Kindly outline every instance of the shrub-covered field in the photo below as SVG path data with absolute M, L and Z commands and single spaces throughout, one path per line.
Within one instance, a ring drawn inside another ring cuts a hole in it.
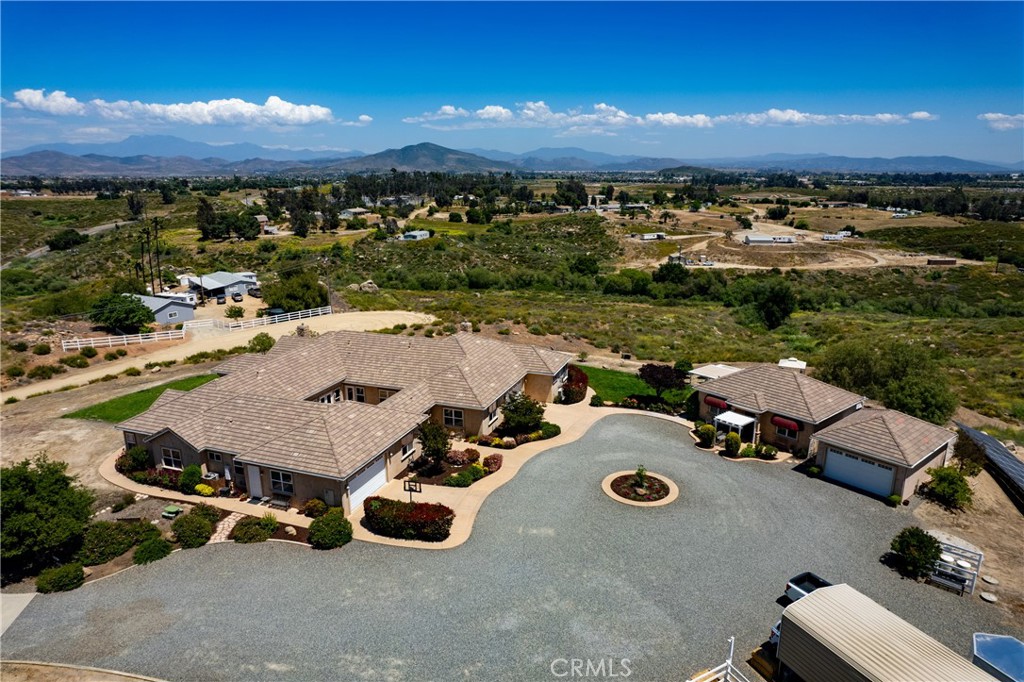
M 129 220 L 129 215 L 125 198 L 101 201 L 85 198 L 77 199 L 19 198 L 0 201 L 0 221 L 3 225 L 3 260 L 7 261 L 13 254 L 31 250 L 43 245 L 48 238 L 65 229 L 72 228 L 77 229 L 90 227 L 120 220 Z
M 940 254 L 947 254 L 973 260 L 980 260 L 1000 255 L 1000 261 L 1024 267 L 1024 224 L 987 221 L 983 222 L 971 222 L 955 227 L 894 227 L 875 230 L 869 235 L 873 238 L 893 243 L 905 248 Z

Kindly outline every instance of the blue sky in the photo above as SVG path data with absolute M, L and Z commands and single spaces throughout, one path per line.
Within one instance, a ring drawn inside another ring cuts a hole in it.
M 520 152 L 544 146 L 575 146 L 612 153 L 684 158 L 816 152 L 857 156 L 939 155 L 1008 162 L 1024 159 L 1024 2 L 709 3 L 521 2 L 313 3 L 13 2 L 0 3 L 0 143 L 5 150 L 54 141 L 113 141 L 134 134 L 167 134 L 214 143 L 247 141 L 273 146 L 378 150 L 426 141 L 457 148 L 486 148 Z

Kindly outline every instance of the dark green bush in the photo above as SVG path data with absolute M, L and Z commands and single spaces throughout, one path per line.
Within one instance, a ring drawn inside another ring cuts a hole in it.
M 77 563 L 73 563 L 43 570 L 36 579 L 36 589 L 41 593 L 48 593 L 73 590 L 81 586 L 84 582 L 84 573 L 82 565 Z
M 104 360 L 108 361 L 112 361 L 117 360 L 119 356 L 114 352 L 108 352 L 104 354 Z
M 316 549 L 326 550 L 343 546 L 352 540 L 352 526 L 341 510 L 332 510 L 332 511 L 313 520 L 309 528 L 309 544 Z
M 93 358 L 97 356 L 98 352 L 95 347 L 88 346 L 80 349 L 80 355 L 88 359 Z
M 734 457 L 738 456 L 741 445 L 740 435 L 735 432 L 731 432 L 726 435 L 724 443 L 724 454 L 730 457 Z
M 141 375 L 141 370 L 135 367 L 131 367 L 124 370 L 124 374 L 128 376 L 137 376 Z
M 52 378 L 54 375 L 66 372 L 66 368 L 60 365 L 37 365 L 28 371 L 27 376 L 31 379 L 40 379 L 44 380 Z
M 24 352 L 28 350 L 28 344 L 23 341 L 14 341 L 9 346 L 13 351 L 18 352 Z
M 132 523 L 99 521 L 93 523 L 86 528 L 83 538 L 82 546 L 77 556 L 79 562 L 86 566 L 105 563 L 123 554 L 140 542 L 159 535 L 159 531 L 151 524 L 144 522 Z
M 37 355 L 47 355 L 51 353 L 51 346 L 47 343 L 39 343 L 32 347 L 32 352 Z
M 303 508 L 303 514 L 314 519 L 322 516 L 328 512 L 328 506 L 324 501 L 318 498 L 312 498 L 306 502 Z
M 111 507 L 113 513 L 118 513 L 136 502 L 135 495 L 129 492 L 122 495 L 121 499 Z
M 173 522 L 172 527 L 178 542 L 184 549 L 199 547 L 207 543 L 212 535 L 214 528 L 212 523 L 202 515 L 194 515 L 190 513 L 179 517 Z
M 128 353 L 127 349 L 120 348 L 115 351 L 115 352 L 118 357 L 122 357 L 126 356 Z
M 220 513 L 219 509 L 211 505 L 204 503 L 200 503 L 195 505 L 189 514 L 201 516 L 203 518 L 207 519 L 212 525 L 216 526 L 220 519 Z
M 233 529 L 231 537 L 237 543 L 247 544 L 263 542 L 270 538 L 273 532 L 266 529 L 261 523 L 261 519 L 254 517 L 245 517 L 237 522 Z
M 141 543 L 135 550 L 133 557 L 133 563 L 138 565 L 151 563 L 167 556 L 172 552 L 172 544 L 160 537 L 155 537 Z
M 23 367 L 16 365 L 12 365 L 5 368 L 4 373 L 10 378 L 17 378 L 22 376 L 26 373 Z
M 972 505 L 973 493 L 966 478 L 955 466 L 946 466 L 926 470 L 932 477 L 927 486 L 927 495 L 948 509 L 963 509 Z
M 125 455 L 126 461 L 130 472 L 145 470 L 151 466 L 150 457 L 148 452 L 144 447 L 136 445 L 128 450 Z
M 561 434 L 561 429 L 559 425 L 545 421 L 541 423 L 541 440 L 555 437 Z
M 716 430 L 714 426 L 709 424 L 705 424 L 696 430 L 697 435 L 700 446 L 706 448 L 710 448 L 714 442 L 716 434 Z
M 905 528 L 896 535 L 891 544 L 891 551 L 895 557 L 898 570 L 906 577 L 921 578 L 930 574 L 940 557 L 941 551 L 941 546 L 938 540 L 919 527 L 914 526 Z
M 84 368 L 89 366 L 89 361 L 81 355 L 69 355 L 71 356 L 66 356 L 59 359 L 60 363 L 69 367 L 76 368 Z
M 596 407 L 600 407 L 604 406 L 604 399 L 596 394 L 592 396 L 590 402 L 590 406 Z
M 183 469 L 179 481 L 179 489 L 186 494 L 191 494 L 195 492 L 195 486 L 202 482 L 202 468 L 197 464 L 190 464 Z

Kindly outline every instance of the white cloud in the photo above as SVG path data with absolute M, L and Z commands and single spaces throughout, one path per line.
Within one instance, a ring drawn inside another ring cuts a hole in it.
M 795 109 L 770 109 L 758 112 L 711 116 L 703 113 L 683 114 L 672 112 L 660 112 L 635 115 L 607 103 L 595 103 L 589 111 L 577 108 L 560 111 L 553 110 L 542 100 L 516 103 L 514 111 L 500 105 L 490 104 L 472 112 L 453 105 L 446 105 L 435 111 L 402 120 L 407 123 L 417 123 L 429 128 L 444 131 L 489 128 L 549 128 L 559 130 L 558 136 L 601 135 L 614 135 L 616 131 L 630 127 L 654 129 L 687 127 L 698 128 L 711 128 L 721 124 L 753 126 L 820 126 L 853 124 L 892 125 L 905 124 L 915 121 L 932 121 L 938 117 L 924 111 L 916 111 L 909 114 L 887 113 L 865 114 L 823 114 L 803 112 Z
M 370 124 L 374 120 L 371 116 L 365 114 L 361 114 L 355 121 L 341 121 L 340 125 L 352 127 L 364 127 Z
M 3 104 L 8 107 L 42 112 L 60 116 L 92 114 L 111 121 L 131 121 L 146 120 L 171 123 L 199 125 L 301 126 L 335 121 L 329 108 L 313 104 L 308 105 L 291 103 L 277 96 L 269 96 L 262 105 L 236 98 L 168 104 L 121 100 L 109 101 L 99 98 L 84 103 L 59 90 L 46 94 L 44 90 L 22 89 L 14 93 L 14 102 L 5 100 Z M 372 119 L 364 114 L 354 124 L 367 125 Z
M 65 91 L 56 90 L 46 94 L 44 89 L 30 89 L 26 88 L 14 92 L 15 102 L 5 101 L 6 106 L 57 115 L 84 115 L 86 111 L 86 106 L 73 97 L 69 97 Z
M 980 120 L 986 121 L 990 129 L 1001 132 L 1024 128 L 1024 114 L 1018 114 L 1012 115 L 1000 113 L 986 113 L 976 116 Z

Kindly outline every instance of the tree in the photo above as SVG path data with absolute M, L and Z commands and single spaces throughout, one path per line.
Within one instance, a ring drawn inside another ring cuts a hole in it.
M 961 429 L 957 430 L 958 437 L 954 447 L 953 458 L 959 471 L 965 476 L 972 477 L 981 472 L 987 460 L 986 451 Z
M 294 235 L 303 238 L 307 237 L 313 222 L 313 215 L 305 210 L 295 209 L 290 212 L 290 219 L 291 229 Z
M 318 280 L 316 272 L 311 270 L 300 270 L 282 274 L 279 281 L 263 287 L 263 297 L 268 307 L 282 309 L 286 312 L 291 312 L 316 308 L 328 305 L 328 291 Z
M 254 215 L 244 213 L 236 216 L 231 216 L 231 231 L 241 238 L 247 241 L 257 240 L 261 232 L 260 224 Z
M 89 238 L 88 235 L 80 233 L 76 230 L 70 228 L 61 231 L 45 241 L 51 251 L 64 251 L 87 242 Z
M 955 510 L 961 510 L 971 506 L 973 498 L 973 493 L 965 477 L 956 467 L 947 466 L 945 467 L 931 468 L 926 471 L 932 478 L 927 487 L 928 495 L 937 502 L 948 509 Z
M 89 316 L 90 320 L 113 330 L 129 333 L 137 333 L 142 327 L 155 321 L 154 313 L 136 296 L 113 292 L 99 298 L 94 305 Z
M 419 467 L 427 475 L 435 475 L 443 472 L 443 463 L 451 448 L 451 437 L 449 431 L 443 426 L 429 420 L 419 427 L 418 434 L 422 450 Z
M 453 223 L 462 223 L 464 220 L 462 214 L 456 211 L 452 211 L 449 214 L 448 222 Z
M 796 296 L 788 282 L 780 278 L 773 278 L 766 282 L 760 282 L 754 290 L 754 302 L 758 315 L 768 329 L 775 329 L 785 322 L 796 308 Z
M 145 198 L 141 193 L 134 192 L 127 195 L 126 199 L 127 203 L 127 207 L 133 218 L 138 218 L 145 212 Z
M 569 263 L 569 270 L 573 273 L 592 276 L 598 274 L 599 270 L 599 264 L 596 256 L 589 254 L 574 256 Z
M 521 434 L 531 433 L 540 429 L 544 414 L 544 408 L 540 403 L 523 393 L 519 392 L 511 395 L 502 406 L 503 421 L 501 430 L 513 436 Z
M 789 214 L 790 210 L 788 206 L 773 206 L 767 209 L 766 214 L 767 218 L 773 220 L 784 220 Z
M 325 232 L 336 232 L 340 227 L 340 214 L 336 206 L 332 204 L 325 208 L 323 221 L 321 225 L 321 230 Z
M 163 204 L 173 204 L 175 201 L 175 195 L 172 189 L 165 185 L 160 187 L 161 200 Z
M 199 197 L 197 207 L 196 219 L 197 227 L 201 234 L 201 239 L 205 240 L 211 239 L 216 228 L 217 217 L 213 207 L 207 199 L 203 197 Z
M 735 221 L 740 225 L 742 229 L 752 229 L 753 224 L 751 220 L 745 216 L 736 216 Z
M 916 579 L 925 577 L 932 572 L 935 562 L 939 560 L 941 552 L 941 545 L 937 539 L 919 527 L 913 526 L 902 529 L 892 540 L 890 548 L 896 559 L 898 570 L 905 576 Z
M 76 477 L 67 475 L 67 463 L 50 460 L 43 454 L 32 460 L 27 459 L 0 470 L 0 565 L 4 582 L 15 580 L 35 570 L 63 562 L 71 557 L 77 550 L 89 519 L 94 498 L 90 491 L 78 485 Z
M 638 376 L 654 390 L 659 400 L 667 389 L 681 389 L 685 387 L 686 373 L 677 369 L 673 366 L 653 363 L 642 365 L 638 372 Z
M 682 372 L 688 375 L 693 369 L 693 365 L 692 362 L 686 359 L 680 359 L 675 362 L 673 366 L 676 371 Z
M 253 337 L 249 342 L 247 347 L 249 353 L 257 353 L 266 354 L 275 344 L 275 339 L 269 334 L 265 332 L 260 332 Z
M 660 224 L 665 224 L 669 220 L 670 220 L 674 217 L 672 213 L 668 211 L 662 211 L 659 217 Z

